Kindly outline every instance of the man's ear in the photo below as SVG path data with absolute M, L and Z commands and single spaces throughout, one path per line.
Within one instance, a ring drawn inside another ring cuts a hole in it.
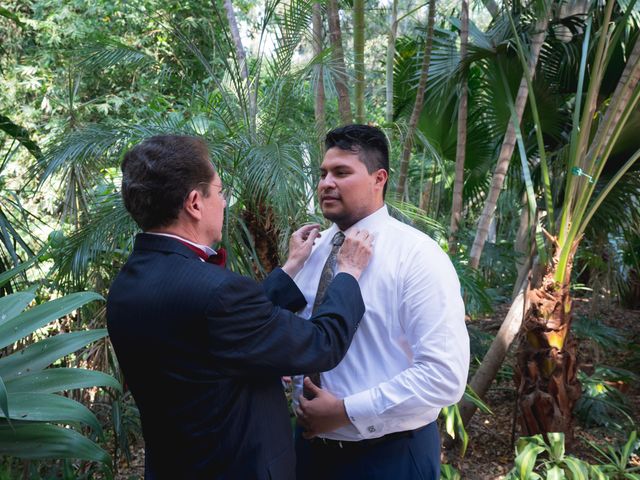
M 387 182 L 388 180 L 388 173 L 386 170 L 382 169 L 378 169 L 375 174 L 375 186 L 379 188 L 382 190 Z
M 187 216 L 193 219 L 199 221 L 202 217 L 202 193 L 197 189 L 193 189 L 189 194 L 185 200 L 183 206 L 183 210 Z

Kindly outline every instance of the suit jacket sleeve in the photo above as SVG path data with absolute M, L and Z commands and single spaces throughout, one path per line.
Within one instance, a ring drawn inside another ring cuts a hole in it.
M 280 268 L 276 268 L 266 277 L 262 284 L 267 297 L 273 304 L 294 312 L 298 311 L 305 307 L 307 302 L 300 290 L 291 277 Z
M 310 320 L 303 319 L 269 301 L 262 286 L 249 278 L 229 273 L 228 277 L 218 285 L 212 295 L 206 311 L 211 348 L 210 353 L 216 361 L 216 366 L 225 374 L 270 375 L 301 374 L 316 371 L 325 371 L 334 368 L 345 355 L 365 309 L 358 284 L 353 276 L 343 273 L 337 275 L 330 286 L 325 300 Z

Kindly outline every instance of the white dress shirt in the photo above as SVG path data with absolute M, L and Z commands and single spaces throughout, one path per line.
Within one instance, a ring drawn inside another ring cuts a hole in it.
M 469 339 L 464 320 L 464 309 L 458 277 L 446 253 L 427 235 L 391 217 L 385 206 L 347 229 L 366 229 L 374 235 L 373 255 L 359 282 L 366 310 L 347 354 L 337 367 L 321 374 L 322 387 L 343 400 L 351 424 L 322 436 L 336 440 L 355 441 L 418 428 L 436 420 L 441 408 L 456 403 L 465 391 L 469 364 Z M 334 224 L 321 235 L 303 268 L 294 279 L 307 300 L 307 306 L 300 314 L 306 318 L 310 318 L 321 271 L 331 248 L 331 239 L 339 228 Z M 294 403 L 302 393 L 302 377 L 294 377 Z

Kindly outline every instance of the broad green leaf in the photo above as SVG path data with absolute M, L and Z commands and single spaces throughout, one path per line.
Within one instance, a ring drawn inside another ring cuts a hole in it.
M 447 407 L 443 410 L 445 411 L 446 425 L 446 432 L 453 438 L 455 438 L 455 429 L 454 425 L 455 421 L 455 412 L 453 407 Z
M 544 447 L 537 445 L 534 443 L 527 443 L 526 445 L 518 455 L 515 460 L 515 465 L 517 477 L 522 480 L 529 480 L 533 474 L 533 471 L 538 455 L 544 451 Z
M 22 375 L 44 369 L 56 360 L 83 347 L 88 344 L 97 340 L 107 335 L 107 329 L 97 329 L 97 330 L 73 332 L 50 337 L 29 346 L 6 357 L 0 359 L 0 375 L 7 381 L 11 380 Z
M 635 444 L 637 435 L 636 431 L 632 431 L 630 435 L 628 440 L 623 447 L 621 454 L 622 458 L 625 463 L 625 467 L 628 462 L 633 451 L 636 446 Z
M 62 298 L 56 299 L 37 306 L 0 325 L 0 348 L 3 348 L 28 335 L 52 321 L 70 313 L 89 302 L 95 300 L 104 299 L 99 295 L 92 292 L 81 292 L 68 295 Z
M 101 427 L 94 414 L 86 407 L 80 403 L 69 398 L 58 395 L 45 393 L 9 393 L 8 397 L 10 408 L 10 418 L 14 420 L 62 423 L 83 423 L 90 426 L 94 432 L 101 434 Z M 4 418 L 4 414 L 0 415 Z
M 553 467 L 547 470 L 546 480 L 565 480 L 566 478 L 565 474 L 563 470 L 557 466 L 553 466 Z
M 121 385 L 114 377 L 102 372 L 76 368 L 51 368 L 40 371 L 34 372 L 12 379 L 7 382 L 7 389 L 12 393 L 24 393 L 28 392 L 39 393 L 52 393 L 75 389 L 99 386 L 104 387 L 111 387 L 121 392 Z
M 553 432 L 548 434 L 548 438 L 549 442 L 551 456 L 553 460 L 558 461 L 562 459 L 564 455 L 565 451 L 565 441 L 564 434 L 560 432 Z
M 563 461 L 567 468 L 571 473 L 572 480 L 589 480 L 589 473 L 588 464 L 576 458 L 567 456 L 569 457 L 565 457 Z
M 1 325 L 12 319 L 24 310 L 35 297 L 34 294 L 27 292 L 18 292 L 4 297 L 0 297 L 0 325 Z
M 25 459 L 66 458 L 80 459 L 99 462 L 109 466 L 111 462 L 110 456 L 100 447 L 74 430 L 47 424 L 35 424 L 31 425 L 20 425 L 15 427 L 15 431 L 7 426 L 0 426 L 0 455 L 12 456 Z
M 533 436 L 526 437 L 522 437 L 518 438 L 516 445 L 516 456 L 520 453 L 530 444 L 534 444 L 543 447 L 547 447 L 542 436 L 538 434 Z
M 608 478 L 606 474 L 602 471 L 601 466 L 592 466 L 594 465 L 590 466 L 590 478 L 593 480 L 608 480 Z
M 29 268 L 38 258 L 37 256 L 33 256 L 27 261 L 18 265 L 18 266 L 0 274 L 0 286 L 2 286 L 8 282 L 12 278 L 23 271 Z
M 6 418 L 9 414 L 8 403 L 7 389 L 3 381 L 2 377 L 0 377 L 0 409 L 3 413 Z
M 477 394 L 471 387 L 471 386 L 467 384 L 465 389 L 464 396 L 465 400 L 469 401 L 472 403 L 484 413 L 487 413 L 493 415 L 493 413 L 490 408 Z
M 441 479 L 444 480 L 461 480 L 461 478 L 460 474 L 455 468 L 448 464 L 442 464 L 441 469 Z

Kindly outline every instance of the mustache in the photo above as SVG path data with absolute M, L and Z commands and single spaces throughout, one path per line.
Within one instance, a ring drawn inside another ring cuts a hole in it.
M 319 195 L 319 197 L 321 201 L 329 199 L 338 200 L 340 199 L 340 195 L 336 192 L 331 192 L 327 193 L 323 193 Z

